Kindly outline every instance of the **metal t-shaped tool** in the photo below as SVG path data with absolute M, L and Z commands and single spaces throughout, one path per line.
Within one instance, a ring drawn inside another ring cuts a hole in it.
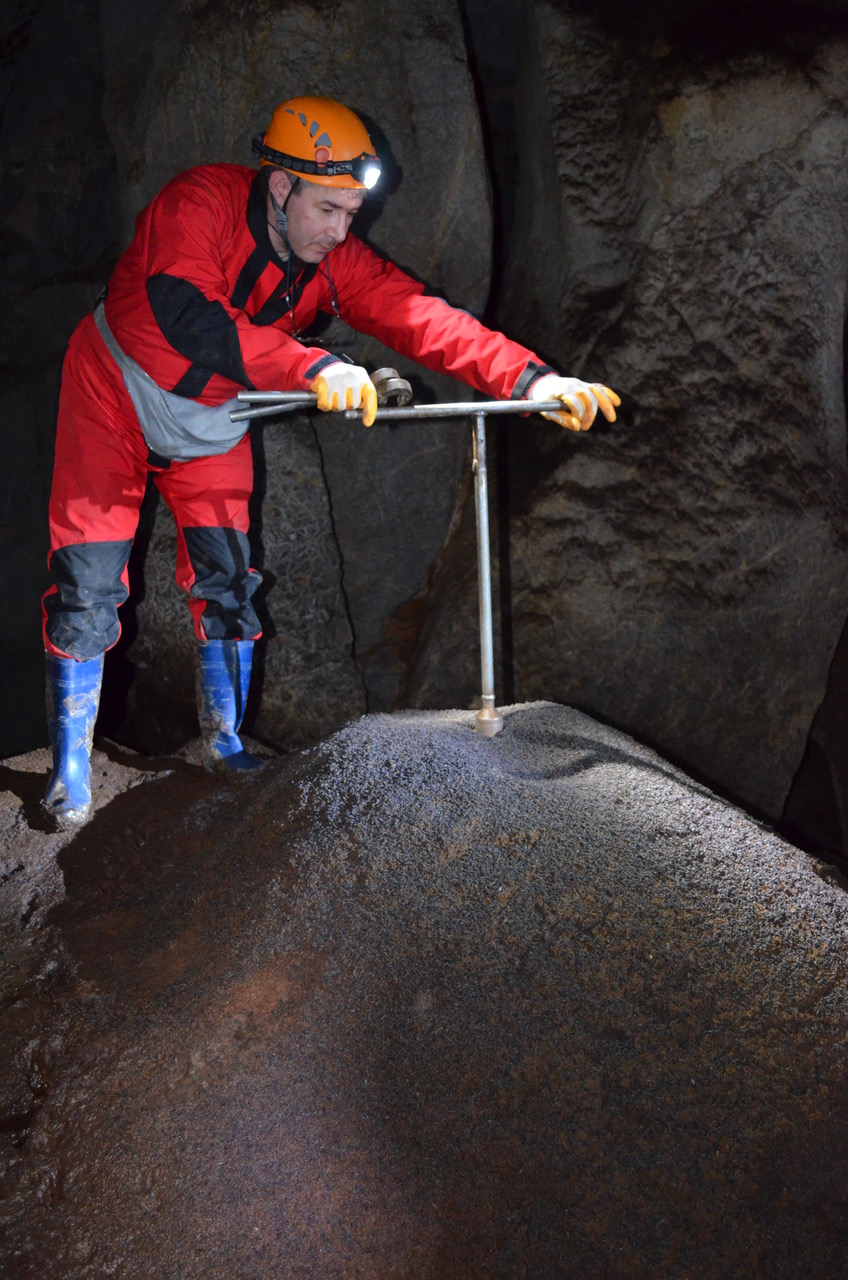
M 563 411 L 561 402 L 500 401 L 444 403 L 416 406 L 410 404 L 412 393 L 410 385 L 392 369 L 380 369 L 371 376 L 379 394 L 376 420 L 401 420 L 440 417 L 471 417 L 473 421 L 473 460 L 477 533 L 479 613 L 481 660 L 481 707 L 475 715 L 475 730 L 483 736 L 493 737 L 503 729 L 504 721 L 495 701 L 492 606 L 485 422 L 487 414 L 555 413 Z M 247 408 L 231 411 L 231 421 L 242 421 L 316 407 L 317 397 L 309 392 L 269 392 L 238 392 L 238 401 L 246 402 Z M 341 410 L 351 421 L 361 419 L 361 410 Z

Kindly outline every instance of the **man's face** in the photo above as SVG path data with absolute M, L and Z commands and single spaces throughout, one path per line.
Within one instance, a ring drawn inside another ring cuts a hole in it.
M 307 263 L 320 263 L 329 251 L 344 241 L 348 233 L 352 219 L 362 204 L 365 195 L 361 190 L 327 187 L 304 181 L 286 208 L 288 235 L 290 247 L 300 260 Z M 287 175 L 279 174 L 286 182 L 281 184 L 276 174 L 274 193 L 279 205 L 283 204 L 290 188 Z

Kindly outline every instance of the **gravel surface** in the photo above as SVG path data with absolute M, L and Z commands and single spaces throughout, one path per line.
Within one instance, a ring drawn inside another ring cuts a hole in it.
M 3 1150 L 0 1270 L 7 1277 L 262 1279 L 273 1277 L 454 1278 L 780 1277 L 830 1280 L 848 1274 L 848 1106 L 846 1102 L 848 897 L 840 874 L 796 849 L 632 740 L 564 706 L 542 703 L 507 708 L 505 731 L 493 741 L 476 736 L 468 711 L 364 716 L 313 750 L 278 762 L 241 786 L 203 774 L 192 756 L 151 763 L 102 743 L 96 816 L 73 838 L 36 829 L 45 762 L 38 754 L 0 765 L 4 958 L 1 1140 Z

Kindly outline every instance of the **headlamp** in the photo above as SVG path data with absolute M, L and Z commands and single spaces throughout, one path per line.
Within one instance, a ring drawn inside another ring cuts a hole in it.
M 377 156 L 366 152 L 352 159 L 331 161 L 322 164 L 286 154 L 268 146 L 264 142 L 262 134 L 257 134 L 252 141 L 252 150 L 255 155 L 272 163 L 305 176 L 328 177 L 350 175 L 367 189 L 373 189 L 381 174 L 381 162 Z

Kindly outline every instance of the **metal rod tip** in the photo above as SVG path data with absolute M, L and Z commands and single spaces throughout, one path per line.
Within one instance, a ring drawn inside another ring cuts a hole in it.
M 504 727 L 504 719 L 496 707 L 484 707 L 476 713 L 474 730 L 483 736 L 490 737 L 496 736 Z

